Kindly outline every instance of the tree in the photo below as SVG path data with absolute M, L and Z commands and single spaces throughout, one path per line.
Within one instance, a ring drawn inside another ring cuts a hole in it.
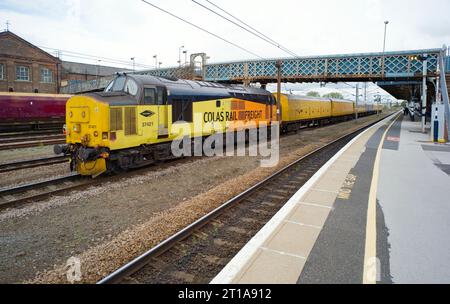
M 323 97 L 327 98 L 340 99 L 344 99 L 343 95 L 341 93 L 337 92 L 330 92 L 332 93 L 325 94 Z
M 307 96 L 310 97 L 320 97 L 320 94 L 318 92 L 314 91 L 311 91 L 307 93 Z

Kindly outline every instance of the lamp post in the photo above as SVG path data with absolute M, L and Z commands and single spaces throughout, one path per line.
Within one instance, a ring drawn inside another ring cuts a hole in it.
M 359 92 L 359 83 L 357 83 L 356 86 L 356 92 L 355 107 L 355 118 L 357 121 L 358 117 L 358 108 Z
M 277 109 L 277 122 L 280 123 L 281 121 L 281 100 L 280 102 L 281 96 L 281 74 L 282 62 L 283 61 L 279 60 L 276 62 L 277 74 Z
M 366 105 L 367 101 L 367 82 L 365 82 L 364 85 L 364 102 Z
M 162 63 L 163 62 L 159 62 L 159 67 L 158 67 L 160 70 Z
M 132 60 L 133 64 L 133 74 L 135 71 L 135 57 L 131 57 L 130 60 Z
M 97 60 L 97 76 L 96 74 L 97 81 L 98 83 L 99 77 L 99 73 L 100 75 L 99 69 L 100 71 L 99 63 L 100 65 L 101 60 Z
M 422 115 L 421 119 L 422 123 L 422 132 L 426 134 L 426 128 L 425 130 L 426 124 L 426 117 L 427 97 L 427 84 L 428 64 L 428 57 L 425 53 L 424 55 L 420 56 L 420 58 L 423 62 L 423 69 L 422 90 L 422 105 L 421 109 Z
M 184 50 L 183 53 L 185 57 L 185 61 L 184 64 L 187 65 L 187 50 Z
M 385 75 L 385 54 L 386 42 L 387 26 L 389 23 L 389 21 L 386 21 L 384 22 L 385 26 L 384 33 L 383 50 L 382 68 L 382 76 Z
M 377 116 L 379 113 L 379 108 L 381 104 L 381 95 L 377 92 L 376 96 L 375 94 L 374 97 L 374 105 L 377 104 L 379 105 L 376 108 Z
M 158 69 L 158 64 L 157 66 L 158 61 L 157 60 L 157 55 L 154 55 L 153 57 L 155 60 L 155 69 Z
M 181 50 L 185 47 L 183 46 L 185 45 L 179 47 L 179 57 L 178 64 L 179 62 L 179 67 L 181 67 Z

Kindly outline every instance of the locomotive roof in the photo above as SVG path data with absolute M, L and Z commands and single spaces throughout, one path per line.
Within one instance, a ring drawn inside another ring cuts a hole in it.
M 239 85 L 231 85 L 211 82 L 201 81 L 187 80 L 175 78 L 150 76 L 149 75 L 127 74 L 125 75 L 132 78 L 141 85 L 160 85 L 165 86 L 173 93 L 180 91 L 186 93 L 193 90 L 200 91 L 205 93 L 210 92 L 215 94 L 219 91 L 226 93 L 260 94 L 265 95 L 269 95 L 270 93 L 263 89 L 256 88 L 250 87 L 246 87 Z
M 150 86 L 162 86 L 167 87 L 169 98 L 182 99 L 186 97 L 192 101 L 199 101 L 213 99 L 218 99 L 235 97 L 248 100 L 258 101 L 260 96 L 266 96 L 264 98 L 271 98 L 271 93 L 263 89 L 239 86 L 240 85 L 229 85 L 210 82 L 187 80 L 172 78 L 158 77 L 146 75 L 128 74 L 123 73 L 117 76 L 113 81 L 120 77 L 126 77 L 134 80 L 139 87 Z M 141 93 L 136 97 L 130 95 L 123 92 L 118 91 L 116 92 L 98 92 L 85 94 L 91 96 L 101 101 L 114 105 L 131 105 L 138 104 Z

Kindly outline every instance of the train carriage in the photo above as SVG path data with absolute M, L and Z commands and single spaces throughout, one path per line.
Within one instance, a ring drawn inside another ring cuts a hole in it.
M 353 115 L 355 112 L 355 107 L 354 109 L 355 103 L 352 101 L 341 99 L 331 99 L 331 116 L 334 117 L 341 117 L 349 115 Z
M 318 119 L 327 117 L 331 116 L 331 105 L 329 100 L 325 99 L 293 95 L 289 95 L 281 94 L 281 101 L 280 99 L 282 114 L 282 121 L 286 122 L 303 121 L 314 119 Z
M 331 116 L 331 104 L 329 99 L 318 98 L 302 96 L 291 94 L 281 94 L 280 103 L 281 111 L 282 127 L 283 131 L 288 131 L 297 129 L 302 126 L 312 123 L 324 121 Z M 278 94 L 274 93 L 275 97 Z
M 61 127 L 65 120 L 65 107 L 67 100 L 71 97 L 70 95 L 54 94 L 30 93 L 0 92 L 0 131 L 9 131 L 24 130 L 44 128 L 55 126 Z

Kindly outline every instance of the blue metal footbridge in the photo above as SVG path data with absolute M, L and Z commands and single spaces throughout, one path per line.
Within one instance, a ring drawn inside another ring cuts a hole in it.
M 192 59 L 189 68 L 170 68 L 142 71 L 138 73 L 156 76 L 171 77 L 180 77 L 188 71 L 200 80 L 228 83 L 254 82 L 267 83 L 276 82 L 277 76 L 277 62 L 281 62 L 281 80 L 288 82 L 321 82 L 358 81 L 405 80 L 410 80 L 422 78 L 422 58 L 426 55 L 428 62 L 428 71 L 430 76 L 437 74 L 439 57 L 447 55 L 444 49 L 428 49 L 426 50 L 418 50 L 380 53 L 350 54 L 323 56 L 241 61 L 206 64 L 198 69 Z

